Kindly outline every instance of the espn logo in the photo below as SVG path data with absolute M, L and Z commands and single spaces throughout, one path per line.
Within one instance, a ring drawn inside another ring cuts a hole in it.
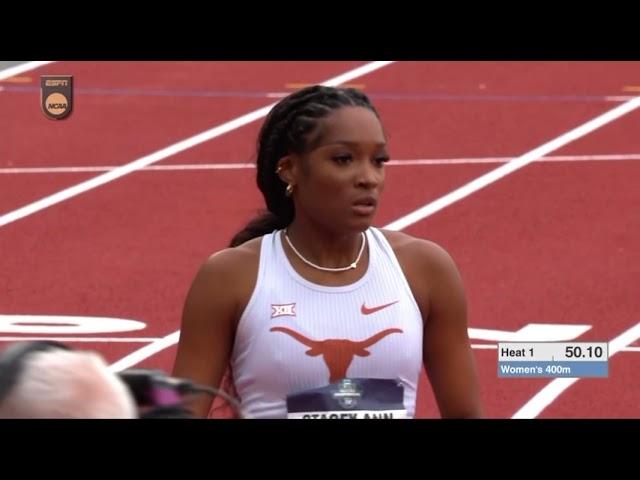
M 57 120 L 67 117 L 72 112 L 72 76 L 41 76 L 41 107 L 43 112 L 47 118 Z

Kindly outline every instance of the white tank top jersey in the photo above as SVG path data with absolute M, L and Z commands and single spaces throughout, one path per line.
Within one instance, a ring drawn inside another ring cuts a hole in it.
M 414 417 L 417 386 L 422 360 L 423 321 L 417 304 L 391 246 L 379 230 L 370 227 L 366 233 L 369 256 L 368 269 L 362 278 L 350 285 L 334 287 L 315 284 L 301 277 L 291 265 L 282 246 L 282 230 L 265 235 L 261 242 L 260 259 L 256 286 L 238 324 L 231 362 L 235 387 L 240 398 L 243 413 L 250 418 L 410 418 Z

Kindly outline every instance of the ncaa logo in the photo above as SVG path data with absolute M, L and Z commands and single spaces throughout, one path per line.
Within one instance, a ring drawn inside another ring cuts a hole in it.
M 333 397 L 337 400 L 341 407 L 345 409 L 352 409 L 356 407 L 360 398 L 362 395 L 361 389 L 357 383 L 357 382 L 351 379 L 345 378 L 338 383 L 338 392 L 333 393 Z
M 44 114 L 47 118 L 57 120 L 67 117 L 72 112 L 72 76 L 68 75 L 61 75 L 57 76 L 41 76 L 41 107 Z

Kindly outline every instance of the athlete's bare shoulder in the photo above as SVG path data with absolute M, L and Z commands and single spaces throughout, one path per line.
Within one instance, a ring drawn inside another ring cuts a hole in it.
M 250 240 L 241 245 L 224 249 L 214 253 L 205 261 L 205 265 L 208 269 L 212 269 L 216 271 L 222 270 L 226 273 L 241 272 L 246 269 L 250 269 L 255 266 L 256 268 L 259 260 L 260 252 L 260 248 L 262 237 L 258 237 Z
M 224 303 L 233 304 L 236 312 L 241 310 L 253 291 L 256 282 L 260 256 L 261 237 L 249 241 L 239 246 L 221 250 L 209 256 L 202 264 L 194 280 L 191 290 L 202 292 L 203 298 L 207 304 L 216 303 Z
M 444 285 L 460 284 L 460 277 L 457 267 L 449 253 L 443 247 L 432 241 L 414 237 L 402 232 L 382 230 L 383 234 L 392 248 L 425 318 L 427 317 L 433 300 Z
M 432 267 L 442 266 L 452 262 L 450 255 L 443 247 L 432 241 L 412 236 L 403 232 L 387 230 L 380 230 L 387 240 L 401 263 L 410 262 L 417 262 L 423 266 Z

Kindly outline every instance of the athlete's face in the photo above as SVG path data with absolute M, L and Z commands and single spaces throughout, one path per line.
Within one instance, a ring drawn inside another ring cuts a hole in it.
M 384 185 L 385 175 L 384 164 L 389 158 L 386 148 L 386 140 L 381 123 L 371 110 L 361 107 L 343 107 L 333 112 L 319 121 L 318 127 L 310 136 L 308 150 L 292 162 L 292 174 L 295 187 L 294 196 L 296 216 L 303 215 L 332 230 L 349 231 L 363 231 L 371 225 Z

